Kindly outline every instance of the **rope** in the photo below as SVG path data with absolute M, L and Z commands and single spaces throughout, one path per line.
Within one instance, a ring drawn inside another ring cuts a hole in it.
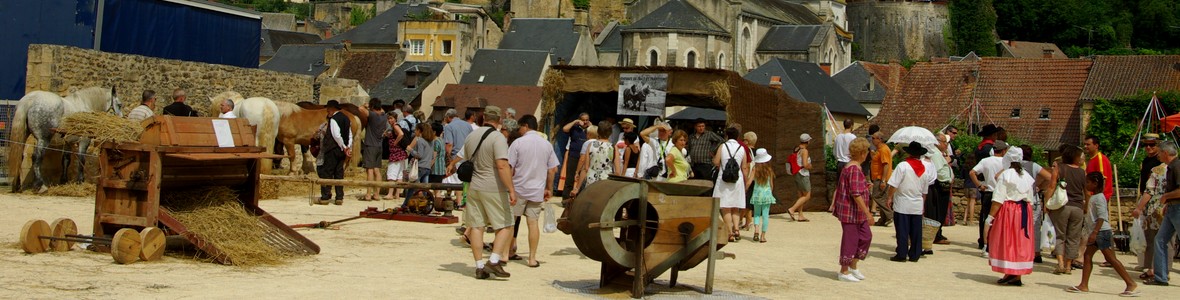
M 8 139 L 0 139 L 0 141 L 6 142 L 12 144 L 16 144 L 26 146 L 32 146 L 35 148 L 40 148 L 44 150 L 56 151 L 59 152 L 72 154 L 96 158 L 100 157 L 97 155 L 61 149 L 54 148 L 46 146 L 47 147 L 40 147 L 34 144 L 30 144 L 16 141 Z

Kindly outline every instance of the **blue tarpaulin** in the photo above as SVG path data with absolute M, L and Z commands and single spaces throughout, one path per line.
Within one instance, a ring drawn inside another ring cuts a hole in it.
M 0 32 L 0 69 L 0 99 L 18 99 L 24 95 L 28 44 L 54 44 L 94 49 L 98 7 L 99 3 L 103 4 L 99 49 L 103 51 L 226 65 L 256 69 L 261 43 L 261 22 L 256 13 L 242 11 L 217 4 L 201 1 L 139 0 L 0 0 L 0 24 L 5 29 Z
M 5 30 L 0 30 L 0 67 L 0 99 L 17 100 L 25 94 L 25 84 L 28 44 L 58 44 L 92 49 L 94 39 L 96 0 L 2 0 L 0 4 L 0 23 Z
M 101 42 L 101 51 L 228 65 L 256 69 L 261 43 L 261 20 L 193 6 L 158 0 L 105 0 Z

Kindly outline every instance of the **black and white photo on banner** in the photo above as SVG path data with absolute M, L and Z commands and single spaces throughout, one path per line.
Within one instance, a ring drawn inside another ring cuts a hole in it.
M 662 116 L 665 110 L 668 81 L 668 73 L 623 73 L 619 75 L 620 79 L 617 114 L 622 115 L 645 116 Z

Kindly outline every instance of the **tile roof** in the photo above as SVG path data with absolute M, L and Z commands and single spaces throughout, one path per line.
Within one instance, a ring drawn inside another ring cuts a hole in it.
M 538 86 L 516 86 L 469 84 L 447 84 L 440 96 L 441 100 L 434 102 L 435 111 L 440 111 L 440 108 L 454 108 L 461 112 L 466 108 L 481 107 L 488 105 L 494 105 L 504 108 L 515 108 L 519 115 L 534 114 L 542 99 L 542 89 Z
M 1063 143 L 1077 144 L 1080 140 L 1081 118 L 1079 96 L 1088 76 L 1092 61 L 1079 59 L 1025 59 L 989 57 L 977 62 L 920 63 L 914 66 L 905 78 L 900 92 L 887 97 L 875 122 L 887 133 L 905 126 L 918 126 L 936 130 L 956 119 L 962 121 L 972 100 L 979 102 L 984 123 L 993 123 L 1008 129 L 1009 135 L 1044 147 L 1055 147 Z M 1043 109 L 1049 109 L 1049 119 L 1040 118 Z M 1014 109 L 1020 109 L 1019 118 L 1010 117 Z M 971 75 L 976 69 L 979 75 L 977 79 Z
M 400 41 L 400 37 L 398 33 L 399 21 L 409 14 L 419 14 L 428 10 L 428 5 L 423 5 L 398 4 L 387 10 L 379 14 L 362 24 L 348 31 L 325 40 L 319 43 L 341 43 L 346 40 L 350 41 L 354 44 L 383 45 L 399 45 Z
M 824 71 L 815 63 L 795 61 L 775 58 L 762 65 L 746 74 L 743 78 L 759 84 L 769 84 L 771 76 L 781 76 L 782 90 L 793 98 L 815 103 L 825 103 L 832 112 L 865 116 L 870 115 L 868 111 Z
M 274 56 L 280 47 L 287 44 L 314 44 L 321 40 L 319 36 L 314 34 L 298 32 L 266 29 L 262 29 L 261 34 L 262 42 L 260 50 L 260 56 Z
M 553 51 L 550 60 L 555 63 L 560 57 L 568 62 L 574 55 L 580 39 L 579 33 L 574 30 L 574 19 L 540 18 L 517 18 L 512 20 L 499 45 L 499 49 L 522 50 L 531 50 L 548 52 Z
M 1043 53 L 1047 50 L 1052 51 L 1052 58 L 1063 59 L 1068 58 L 1057 45 L 1050 43 L 1044 43 L 1021 41 L 1015 41 L 1003 40 L 997 43 L 1002 55 L 1007 57 L 1024 58 L 1045 58 Z
M 971 101 L 972 91 L 976 84 L 976 79 L 970 74 L 979 69 L 980 63 L 973 61 L 966 62 L 920 62 L 911 67 L 901 84 L 898 92 L 887 95 L 877 116 L 871 120 L 880 126 L 882 131 L 888 134 L 907 126 L 919 126 L 924 128 L 937 130 L 962 113 Z
M 370 96 L 381 99 L 382 101 L 392 103 L 393 100 L 401 99 L 409 102 L 418 97 L 439 76 L 440 72 L 450 72 L 446 62 L 404 62 L 396 68 L 369 91 Z M 412 89 L 406 86 L 406 80 L 410 72 L 419 74 L 417 82 Z
M 339 49 L 343 46 L 335 44 L 293 45 L 289 44 L 281 46 L 273 57 L 259 67 L 261 69 L 314 76 L 318 76 L 330 67 L 324 64 L 324 51 L 331 49 Z
M 658 31 L 662 32 L 671 31 L 682 31 L 715 34 L 728 36 L 729 34 L 723 27 L 696 8 L 682 0 L 671 0 L 627 27 L 626 31 Z
M 1092 68 L 1081 97 L 1082 100 L 1111 99 L 1136 94 L 1143 91 L 1166 90 L 1180 90 L 1180 55 L 1158 55 L 1156 56 L 1096 56 Z
M 804 52 L 808 51 L 815 42 L 816 36 L 825 33 L 831 29 L 830 25 L 777 25 L 771 27 L 761 41 L 756 50 L 760 52 L 795 52 L 799 51 Z
M 395 64 L 398 61 L 396 52 L 352 52 L 348 57 L 341 68 L 337 77 L 357 80 L 364 89 L 369 90 L 384 78 L 389 75 Z
M 881 103 L 885 98 L 888 91 L 895 91 L 900 88 L 900 83 L 908 72 L 905 68 L 898 64 L 888 65 L 858 61 L 847 67 L 831 77 L 839 84 L 857 101 L 863 103 Z M 894 80 L 889 73 L 896 68 L 899 77 Z M 873 80 L 872 85 L 869 89 L 870 80 Z
M 469 71 L 462 75 L 461 84 L 509 85 L 520 86 L 537 86 L 541 80 L 542 73 L 548 63 L 548 53 L 544 51 L 491 49 L 479 49 L 473 57 Z
M 1079 97 L 1087 79 L 1092 62 L 1086 59 L 1039 59 L 983 58 L 978 87 L 975 91 L 975 96 L 983 106 L 984 114 L 989 117 L 998 125 L 1007 129 L 1009 136 L 1013 136 L 1044 147 L 1055 147 L 1063 143 L 1078 144 L 1080 140 L 1081 128 L 1081 104 Z M 1049 109 L 1049 119 L 1043 119 L 1038 117 L 1044 109 Z M 1009 117 L 1015 109 L 1021 109 L 1019 118 Z

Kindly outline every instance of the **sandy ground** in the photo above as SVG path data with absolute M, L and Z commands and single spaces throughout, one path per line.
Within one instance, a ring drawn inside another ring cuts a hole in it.
M 0 251 L 0 298 L 313 298 L 439 298 L 455 296 L 478 296 L 538 298 L 627 298 L 625 293 L 579 294 L 571 290 L 596 286 L 598 263 L 582 256 L 569 236 L 559 233 L 543 234 L 538 254 L 544 265 L 534 269 L 514 261 L 507 269 L 514 276 L 504 280 L 474 280 L 470 250 L 462 245 L 450 225 L 364 219 L 344 223 L 339 230 L 303 229 L 299 231 L 322 247 L 322 254 L 293 260 L 287 265 L 249 269 L 199 262 L 171 255 L 160 261 L 118 266 L 108 255 L 79 250 L 69 252 L 27 255 L 16 244 L 21 226 L 29 219 L 73 218 L 85 234 L 91 231 L 94 199 L 0 194 L 0 240 L 4 241 Z M 718 261 L 715 297 L 790 299 L 840 296 L 869 298 L 890 295 L 917 298 L 952 299 L 1074 297 L 1062 290 L 1080 281 L 1080 270 L 1069 275 L 1051 275 L 1052 264 L 1038 264 L 1035 273 L 1024 278 L 1025 287 L 1003 287 L 993 284 L 999 275 L 993 273 L 972 245 L 976 234 L 975 227 L 957 226 L 944 230 L 954 244 L 936 247 L 936 254 L 915 263 L 888 262 L 894 244 L 892 228 L 873 227 L 874 237 L 869 259 L 860 268 L 869 278 L 860 284 L 835 281 L 840 230 L 833 216 L 810 212 L 811 223 L 796 223 L 779 216 L 772 217 L 769 243 L 761 244 L 747 240 L 727 246 L 724 251 L 736 254 L 736 258 Z M 350 217 L 367 206 L 395 205 L 391 201 L 375 202 L 346 201 L 343 206 L 309 206 L 303 197 L 263 201 L 260 205 L 288 224 L 307 223 Z M 1090 286 L 1095 292 L 1080 298 L 1110 298 L 1124 287 L 1111 268 L 1099 268 Z M 681 273 L 680 282 L 698 290 L 704 286 L 705 265 Z M 1140 287 L 1144 298 L 1165 298 L 1179 290 L 1175 287 Z M 703 296 L 695 291 L 680 289 L 653 296 Z M 1119 255 L 1124 262 L 1135 260 L 1131 255 Z M 667 282 L 666 274 L 656 282 Z M 653 284 L 648 291 L 661 289 Z

